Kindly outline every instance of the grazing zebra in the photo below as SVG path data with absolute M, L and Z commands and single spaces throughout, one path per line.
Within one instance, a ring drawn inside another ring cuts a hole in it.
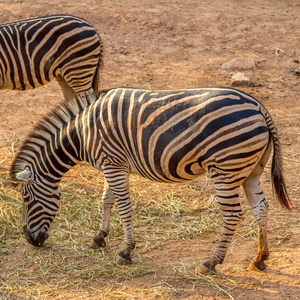
M 73 16 L 60 14 L 62 15 L 51 15 L 24 20 L 14 22 L 0 25 L 0 89 L 25 90 L 36 88 L 46 84 L 55 78 L 58 82 L 61 88 L 65 99 L 71 98 L 74 92 L 95 101 L 98 96 L 99 92 L 98 82 L 99 80 L 99 73 L 102 62 L 103 50 L 101 41 L 98 34 L 91 24 L 82 19 Z
M 154 181 L 171 183 L 190 181 L 207 171 L 214 182 L 218 203 L 223 214 L 224 227 L 219 243 L 210 260 L 204 263 L 204 271 L 215 270 L 216 265 L 223 262 L 229 244 L 242 214 L 238 190 L 243 186 L 259 228 L 259 244 L 257 257 L 252 261 L 252 266 L 263 270 L 269 254 L 267 242 L 267 217 L 268 207 L 259 180 L 273 147 L 272 177 L 274 188 L 280 203 L 287 208 L 291 208 L 282 172 L 281 151 L 277 130 L 268 112 L 256 99 L 245 93 L 231 88 L 210 87 L 204 88 L 172 91 L 166 90 L 148 90 L 128 88 L 118 88 L 110 90 L 86 108 L 79 97 L 60 106 L 38 124 L 22 145 L 11 166 L 9 180 L 23 184 L 22 193 L 24 201 L 23 218 L 23 228 L 27 241 L 36 246 L 41 246 L 48 237 L 48 230 L 60 205 L 59 183 L 63 175 L 73 166 L 82 161 L 86 161 L 96 168 L 103 171 L 105 178 L 105 187 L 103 195 L 103 218 L 99 234 L 95 236 L 90 246 L 94 248 L 105 246 L 104 238 L 108 235 L 111 210 L 115 197 L 123 224 L 125 236 L 125 249 L 120 252 L 117 260 L 119 264 L 131 263 L 130 251 L 135 247 L 132 220 L 132 211 L 129 192 L 129 172 L 135 173 Z

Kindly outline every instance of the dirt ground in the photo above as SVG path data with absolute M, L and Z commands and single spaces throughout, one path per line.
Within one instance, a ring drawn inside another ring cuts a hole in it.
M 218 292 L 211 285 L 205 286 L 182 280 L 175 284 L 189 291 L 182 294 L 170 293 L 163 296 L 139 293 L 131 299 L 234 299 L 300 299 L 300 161 L 300 62 L 299 34 L 300 30 L 300 0 L 255 0 L 251 1 L 221 0 L 150 1 L 144 0 L 83 0 L 76 4 L 70 0 L 28 0 L 14 1 L 0 1 L 0 23 L 55 13 L 67 13 L 82 17 L 94 25 L 101 37 L 105 50 L 104 67 L 101 73 L 101 85 L 103 89 L 119 86 L 166 89 L 188 88 L 213 85 L 226 86 L 230 84 L 231 71 L 225 71 L 221 65 L 237 57 L 252 57 L 257 63 L 257 68 L 243 71 L 250 79 L 250 85 L 240 88 L 259 99 L 269 111 L 278 127 L 283 148 L 286 181 L 293 204 L 293 212 L 289 213 L 280 207 L 274 199 L 271 203 L 272 209 L 270 215 L 271 223 L 278 224 L 269 231 L 270 253 L 269 267 L 266 271 L 258 272 L 248 270 L 246 257 L 255 255 L 256 244 L 252 241 L 247 243 L 241 243 L 228 254 L 223 265 L 219 267 L 217 277 L 225 276 L 240 285 L 229 293 L 222 293 L 220 284 Z M 38 89 L 24 92 L 8 91 L 0 91 L 0 169 L 2 178 L 4 178 L 18 145 L 15 141 L 22 141 L 37 121 L 63 100 L 56 82 L 51 83 Z M 144 261 L 145 265 L 154 264 L 162 265 L 168 261 L 176 264 L 182 258 L 191 259 L 202 254 L 196 250 L 200 247 L 209 247 L 211 252 L 220 234 L 215 234 L 208 238 L 198 237 L 192 240 L 177 240 L 146 253 L 151 259 Z M 164 278 L 171 284 L 174 270 L 162 267 L 159 274 L 150 274 L 133 278 L 126 283 L 127 290 L 152 286 Z M 265 179 L 264 183 L 269 191 L 269 197 L 273 198 L 269 180 Z M 82 178 L 78 177 L 77 183 L 84 183 Z M 76 292 L 68 297 L 75 300 Z

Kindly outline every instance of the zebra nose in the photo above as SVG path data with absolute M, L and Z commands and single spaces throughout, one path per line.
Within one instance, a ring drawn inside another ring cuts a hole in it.
M 41 231 L 34 237 L 31 233 L 27 226 L 28 225 L 24 225 L 23 228 L 24 233 L 26 238 L 29 243 L 37 247 L 39 247 L 43 246 L 44 242 L 49 236 L 48 232 L 46 231 Z
M 49 236 L 48 232 L 46 231 L 40 231 L 38 235 L 37 234 L 36 242 L 35 246 L 39 246 L 39 247 L 43 246 L 44 242 Z
M 34 244 L 33 241 L 31 234 L 27 226 L 28 225 L 24 225 L 23 227 L 23 231 L 28 242 L 33 245 Z

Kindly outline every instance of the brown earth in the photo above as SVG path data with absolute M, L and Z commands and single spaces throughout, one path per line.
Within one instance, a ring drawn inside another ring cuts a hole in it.
M 283 147 L 285 175 L 290 195 L 293 202 L 293 210 L 291 214 L 279 207 L 275 200 L 271 201 L 270 224 L 274 225 L 269 233 L 270 251 L 269 267 L 264 273 L 247 270 L 248 261 L 246 257 L 255 255 L 256 242 L 243 242 L 236 239 L 223 265 L 219 266 L 217 277 L 226 276 L 227 282 L 235 282 L 238 286 L 233 288 L 230 294 L 222 291 L 222 284 L 218 285 L 218 290 L 212 287 L 214 283 L 203 285 L 184 280 L 176 281 L 176 272 L 169 265 L 179 263 L 182 258 L 191 259 L 190 268 L 210 254 L 216 244 L 218 233 L 208 237 L 197 237 L 191 240 L 181 240 L 173 241 L 147 253 L 149 259 L 144 261 L 145 266 L 156 264 L 161 266 L 159 273 L 136 277 L 125 282 L 124 295 L 132 289 L 145 290 L 163 280 L 186 290 L 184 293 L 169 293 L 162 295 L 139 292 L 131 299 L 212 299 L 216 298 L 221 299 L 300 299 L 300 231 L 299 227 L 300 197 L 300 93 L 299 62 L 300 4 L 298 0 L 255 0 L 251 1 L 223 0 L 150 1 L 118 0 L 82 0 L 80 5 L 70 0 L 54 0 L 50 1 L 34 0 L 0 1 L 0 23 L 37 16 L 56 13 L 67 13 L 82 17 L 94 25 L 103 40 L 105 51 L 104 67 L 101 76 L 101 85 L 103 89 L 119 86 L 126 86 L 167 89 L 188 88 L 212 85 L 229 86 L 231 72 L 225 71 L 220 66 L 236 57 L 253 57 L 257 63 L 256 69 L 243 71 L 250 79 L 250 85 L 241 88 L 260 100 L 270 112 L 277 125 Z M 63 99 L 55 81 L 41 88 L 27 92 L 1 91 L 0 104 L 0 169 L 3 179 L 9 167 L 16 147 L 16 141 L 22 141 L 38 120 L 45 115 Z M 272 199 L 269 177 L 266 175 L 265 183 L 268 196 Z M 74 299 L 76 295 L 67 290 L 63 297 Z M 83 178 L 77 177 L 77 183 L 84 185 Z M 199 248 L 209 250 L 200 252 Z

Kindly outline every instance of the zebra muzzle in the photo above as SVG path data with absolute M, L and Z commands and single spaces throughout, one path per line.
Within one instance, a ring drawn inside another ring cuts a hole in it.
M 30 231 L 27 226 L 28 225 L 24 225 L 23 228 L 24 233 L 26 238 L 29 243 L 37 247 L 39 247 L 43 246 L 44 242 L 49 236 L 48 232 L 46 231 L 41 231 L 36 235 L 32 235 Z

